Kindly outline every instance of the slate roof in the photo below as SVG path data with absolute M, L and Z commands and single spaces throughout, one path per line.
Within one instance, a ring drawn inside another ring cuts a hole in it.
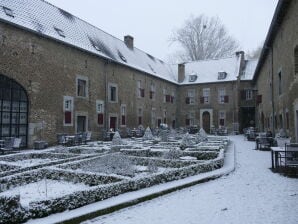
M 0 21 L 8 23 L 46 37 L 80 49 L 99 56 L 133 68 L 147 73 L 151 75 L 168 81 L 173 83 L 178 84 L 178 65 L 170 65 L 157 58 L 156 58 L 137 48 L 129 49 L 123 41 L 82 20 L 71 14 L 43 0 L 0 0 Z M 239 74 L 240 64 L 240 57 L 235 55 L 234 57 L 213 60 L 199 61 L 185 63 L 186 79 L 180 85 L 232 81 L 236 81 Z M 225 79 L 218 80 L 218 72 L 227 72 Z M 195 82 L 189 82 L 189 75 L 197 75 Z M 251 68 L 252 65 L 249 63 L 247 68 Z
M 180 84 L 189 84 L 210 83 L 223 82 L 232 81 L 236 81 L 239 74 L 240 64 L 240 57 L 235 55 L 235 56 L 227 58 L 208 60 L 197 61 L 186 63 L 185 64 L 185 78 L 183 82 Z M 227 74 L 225 78 L 223 79 L 218 79 L 219 72 L 226 72 Z M 194 76 L 192 75 L 197 75 L 197 79 L 195 81 L 191 81 L 191 80 L 190 76 Z
M 125 43 L 121 40 L 80 19 L 65 11 L 42 0 L 0 0 L 0 21 L 12 24 L 38 34 L 73 46 L 97 55 L 125 65 L 147 73 L 159 78 L 176 83 L 177 81 L 177 77 L 175 77 L 171 66 L 156 58 L 136 48 L 131 49 L 127 47 Z
M 258 59 L 253 59 L 255 60 L 246 60 L 245 63 L 245 67 L 240 77 L 240 80 L 246 81 L 245 80 L 249 81 L 253 80 L 254 74 L 256 68 L 258 63 Z

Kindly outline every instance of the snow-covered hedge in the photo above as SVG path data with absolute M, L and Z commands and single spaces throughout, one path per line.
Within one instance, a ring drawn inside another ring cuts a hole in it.
M 74 183 L 83 183 L 90 186 L 94 186 L 116 182 L 123 180 L 119 177 L 104 175 L 92 174 L 72 172 L 64 170 L 56 169 L 39 169 L 33 171 L 25 172 L 21 174 L 14 175 L 2 178 L 0 178 L 0 192 L 6 191 L 15 187 L 24 185 L 41 180 L 46 179 L 58 180 L 62 180 Z
M 29 217 L 29 215 L 27 211 L 23 208 L 21 207 L 20 202 L 20 197 L 21 196 L 18 195 L 14 196 L 0 197 L 0 223 L 7 224 L 18 223 L 26 221 Z
M 4 164 L 0 164 L 0 170 L 1 174 L 3 172 L 14 170 L 20 168 L 19 166 L 10 165 Z
M 38 157 L 39 153 L 34 154 L 34 153 L 28 156 L 25 154 L 13 155 L 5 157 L 0 157 L 0 162 L 1 160 L 8 163 L 13 162 L 20 161 L 20 165 L 22 162 L 22 160 L 31 159 L 40 159 L 44 158 L 47 159 L 51 159 L 51 161 L 46 161 L 45 159 L 45 163 L 40 163 L 35 165 L 22 167 L 20 166 L 14 166 L 7 164 L 3 165 L 3 164 L 0 165 L 9 169 L 5 170 L 2 172 L 0 172 L 0 178 L 3 177 L 14 174 L 27 171 L 33 170 L 47 166 L 55 165 L 71 161 L 79 160 L 81 159 L 93 157 L 92 155 L 80 156 L 72 154 L 67 155 L 63 154 L 44 153 L 40 153 L 41 157 Z M 17 156 L 18 159 L 14 159 L 13 156 Z M 11 167 L 11 169 L 8 168 L 9 167 Z
M 81 182 L 91 186 L 88 190 L 77 191 L 73 193 L 58 198 L 32 202 L 29 204 L 29 208 L 21 208 L 18 198 L 8 198 L 0 197 L 0 204 L 7 204 L 7 202 L 14 204 L 10 208 L 0 209 L 2 213 L 0 217 L 0 222 L 5 223 L 13 217 L 18 222 L 24 221 L 30 218 L 35 218 L 47 216 L 51 214 L 64 211 L 68 209 L 74 209 L 94 202 L 99 201 L 128 192 L 179 179 L 216 169 L 223 166 L 224 158 L 223 149 L 218 153 L 216 158 L 205 162 L 162 159 L 128 156 L 130 160 L 134 161 L 138 164 L 149 165 L 147 164 L 153 161 L 159 166 L 170 167 L 176 167 L 178 168 L 166 170 L 164 173 L 153 173 L 148 176 L 129 179 L 123 179 L 113 176 L 74 172 L 66 170 L 61 170 L 61 165 L 59 168 L 45 169 L 41 169 L 11 176 L 0 179 L 1 192 L 11 188 L 44 179 L 45 178 L 49 179 L 69 181 L 74 183 Z M 86 159 L 76 163 L 73 162 L 67 165 L 76 166 L 81 163 L 87 163 L 91 159 Z
M 122 153 L 129 156 L 146 157 L 153 157 L 166 158 L 167 160 L 167 154 L 171 151 L 179 151 L 181 152 L 181 156 L 191 156 L 195 157 L 199 160 L 206 160 L 215 159 L 218 155 L 220 148 L 218 147 L 210 147 L 213 148 L 209 151 L 207 151 L 207 147 L 206 150 L 202 150 L 195 148 L 189 149 L 185 151 L 180 150 L 176 149 L 160 151 L 156 150 L 146 149 L 137 150 L 129 149 L 122 149 L 121 152 Z
M 72 209 L 86 205 L 94 202 L 99 201 L 130 191 L 138 190 L 144 188 L 152 186 L 158 184 L 180 179 L 186 177 L 213 170 L 219 168 L 223 166 L 223 153 L 220 153 L 219 157 L 213 160 L 203 163 L 199 164 L 199 163 L 185 167 L 167 171 L 166 172 L 153 175 L 146 177 L 142 177 L 137 179 L 125 180 L 115 183 L 109 184 L 104 186 L 94 187 L 92 189 L 88 190 L 81 191 L 55 199 L 36 202 L 30 203 L 30 215 L 33 217 L 41 217 L 46 216 L 53 213 L 60 212 L 68 209 Z

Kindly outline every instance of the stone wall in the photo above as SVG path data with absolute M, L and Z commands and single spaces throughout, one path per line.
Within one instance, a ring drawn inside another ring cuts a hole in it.
M 295 49 L 298 45 L 298 29 L 297 25 L 298 11 L 298 1 L 291 1 L 287 12 L 279 25 L 272 44 L 268 49 L 268 53 L 265 59 L 265 61 L 258 75 L 257 84 L 258 94 L 262 95 L 262 102 L 258 107 L 258 125 L 262 130 L 269 129 L 276 132 L 281 128 L 285 129 L 292 138 L 293 141 L 298 141 L 297 136 L 297 124 L 296 111 L 295 107 L 298 100 L 298 77 L 295 73 L 295 62 L 294 53 Z M 264 113 L 264 126 L 263 128 L 262 115 Z M 274 122 L 275 130 L 272 130 Z

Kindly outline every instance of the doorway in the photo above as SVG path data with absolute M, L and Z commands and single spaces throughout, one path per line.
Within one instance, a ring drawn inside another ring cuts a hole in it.
M 203 129 L 206 131 L 204 132 L 210 133 L 210 113 L 208 111 L 204 111 L 206 112 L 203 112 L 202 116 L 203 124 Z
M 109 128 L 114 130 L 115 131 L 117 127 L 117 117 L 111 117 L 113 116 L 110 117 L 110 120 L 109 124 L 110 122 Z
M 86 132 L 87 117 L 85 116 L 77 116 L 77 133 L 81 133 Z

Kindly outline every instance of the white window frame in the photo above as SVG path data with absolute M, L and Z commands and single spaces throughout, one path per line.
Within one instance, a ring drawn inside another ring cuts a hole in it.
M 246 100 L 252 100 L 253 98 L 253 93 L 252 89 L 247 89 L 246 92 Z
M 155 84 L 153 83 L 152 82 L 150 86 L 150 90 L 152 93 L 152 99 L 150 100 L 155 100 L 156 90 Z
M 74 97 L 70 96 L 64 96 L 63 99 L 63 126 L 73 126 L 73 121 L 74 113 L 73 115 L 74 107 Z M 67 123 L 66 125 L 65 120 L 65 112 L 71 112 L 71 123 Z M 67 107 L 66 103 L 69 102 L 70 102 Z
M 225 98 L 226 92 L 225 94 L 225 89 L 226 88 L 222 87 L 218 89 L 218 101 L 220 104 L 224 104 L 225 102 Z
M 103 118 L 105 119 L 104 113 L 105 109 L 105 104 L 103 100 L 96 100 L 96 104 L 95 109 L 97 117 L 98 120 L 98 115 L 101 114 L 103 114 Z M 97 126 L 101 126 L 100 127 L 104 126 L 104 121 L 103 119 L 103 124 L 98 124 L 98 121 L 96 122 Z
M 218 118 L 218 123 L 220 126 L 220 120 L 223 119 L 224 121 L 224 127 L 226 123 L 226 111 L 219 111 Z
M 195 125 L 195 112 L 193 111 L 189 111 L 188 115 L 187 113 L 187 117 L 189 120 L 189 125 L 191 126 Z
M 188 89 L 187 92 L 187 96 L 189 99 L 189 104 L 191 105 L 195 104 L 195 89 Z
M 166 88 L 163 88 L 163 102 L 166 103 L 166 97 L 167 93 Z
M 141 98 L 141 88 L 142 84 L 141 86 L 142 81 L 141 80 L 137 80 L 137 97 L 140 98 Z
M 127 108 L 126 104 L 121 104 L 120 109 L 120 115 L 121 119 L 120 124 L 121 127 L 126 127 L 127 121 Z M 122 125 L 122 116 L 125 116 L 125 125 Z
M 102 100 L 96 100 L 96 112 L 97 114 L 102 113 L 104 113 L 104 101 Z
M 203 94 L 204 100 L 204 104 L 209 104 L 210 102 L 210 88 L 203 88 Z

